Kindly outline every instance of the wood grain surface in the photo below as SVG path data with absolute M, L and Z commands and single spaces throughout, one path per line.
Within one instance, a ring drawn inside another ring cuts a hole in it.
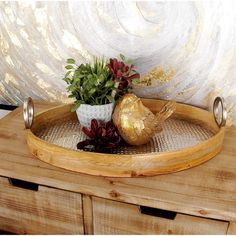
M 222 152 L 214 158 L 203 164 L 185 171 L 153 177 L 131 178 L 117 178 L 99 177 L 76 173 L 72 171 L 67 171 L 53 166 L 43 162 L 32 156 L 29 151 L 26 142 L 26 131 L 24 127 L 21 108 L 14 111 L 0 121 L 0 175 L 24 180 L 53 187 L 86 194 L 130 203 L 154 207 L 199 216 L 232 221 L 236 221 L 236 150 L 236 128 L 226 128 L 226 132 Z M 37 111 L 41 111 L 54 106 L 52 105 L 39 102 L 35 104 Z
M 27 141 L 29 147 L 32 154 L 41 160 L 58 167 L 82 173 L 101 176 L 120 177 L 151 176 L 161 174 L 174 172 L 186 169 L 200 164 L 210 159 L 221 151 L 224 135 L 224 128 L 218 128 L 214 119 L 213 114 L 202 109 L 177 103 L 177 107 L 174 116 L 180 119 L 188 120 L 190 122 L 199 124 L 211 130 L 214 134 L 214 136 L 196 145 L 174 151 L 164 152 L 156 152 L 140 154 L 128 154 L 124 155 L 114 154 L 107 154 L 84 151 L 80 152 L 50 143 L 42 139 L 38 138 L 35 134 L 41 126 L 45 127 L 49 124 L 55 123 L 58 119 L 68 119 L 75 116 L 75 114 L 70 112 L 71 108 L 70 104 L 51 109 L 36 116 L 31 130 L 28 130 Z M 166 102 L 157 100 L 146 99 L 143 103 L 155 113 L 160 110 Z
M 4 177 L 0 177 L 0 229 L 20 234 L 84 234 L 83 226 L 82 213 L 81 195 L 79 194 L 47 187 L 39 186 L 38 192 L 31 190 L 13 186 L 9 183 L 8 179 Z
M 84 228 L 84 233 L 88 235 L 90 235 L 94 233 L 93 230 L 93 214 L 92 197 L 88 195 L 83 195 L 82 198 L 83 208 L 83 212 Z
M 200 217 L 188 216 L 190 215 L 177 214 L 174 219 L 168 219 L 163 217 L 153 216 L 148 215 L 140 213 L 140 212 L 137 206 L 99 198 L 94 197 L 93 200 L 94 229 L 94 234 L 107 234 L 111 235 L 118 234 L 226 234 L 228 226 L 228 222 L 206 219 Z
M 230 222 L 227 233 L 229 235 L 236 235 L 236 222 Z

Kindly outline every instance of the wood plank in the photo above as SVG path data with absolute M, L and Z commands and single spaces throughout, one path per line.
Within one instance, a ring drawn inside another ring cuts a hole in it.
M 76 192 L 137 204 L 160 208 L 199 216 L 236 221 L 236 160 L 235 156 L 236 150 L 236 128 L 226 128 L 226 132 L 223 149 L 221 153 L 211 160 L 199 166 L 181 172 L 153 177 L 139 178 L 117 178 L 97 177 L 86 175 L 64 170 L 39 161 L 29 154 L 28 148 L 25 141 L 25 132 L 21 113 L 18 111 L 11 112 L 4 123 L 0 121 L 0 175 L 5 176 L 22 179 L 28 181 Z M 42 110 L 46 107 L 39 104 L 37 107 Z M 14 131 L 10 127 L 15 127 Z
M 82 207 L 80 194 L 42 186 L 36 191 L 21 188 L 10 185 L 7 178 L 1 177 L 0 180 L 0 229 L 20 234 L 82 234 L 83 232 Z
M 52 186 L 77 192 L 81 192 L 86 194 L 99 196 L 107 198 L 161 208 L 207 217 L 211 217 L 221 219 L 235 219 L 235 201 L 228 201 L 236 194 L 233 192 L 227 192 L 224 194 L 222 189 L 222 194 L 213 198 L 212 196 L 205 197 L 210 193 L 208 192 L 218 193 L 220 186 L 216 189 L 203 188 L 198 186 L 194 186 L 185 185 L 184 181 L 187 177 L 180 178 L 176 175 L 170 182 L 163 178 L 158 181 L 155 177 L 148 179 L 149 184 L 148 185 L 144 178 L 137 179 L 97 178 L 90 176 L 76 174 L 72 172 L 62 174 L 61 170 L 44 169 L 42 172 L 37 166 L 28 168 L 25 167 L 25 164 L 20 165 L 18 164 L 13 166 L 11 162 L 1 161 L 1 165 L 6 172 L 0 173 L 5 176 L 11 175 L 13 178 L 23 179 L 41 184 Z M 226 209 L 230 204 L 232 208 Z M 221 199 L 227 199 L 223 203 Z M 39 179 L 37 173 L 41 175 Z M 191 187 L 190 191 L 187 190 Z M 149 186 L 150 183 L 152 187 Z M 208 202 L 206 203 L 206 198 Z
M 84 233 L 87 235 L 92 235 L 94 233 L 93 230 L 93 212 L 92 201 L 92 197 L 88 195 L 82 195 L 83 211 L 84 228 Z
M 177 214 L 174 219 L 168 219 L 163 217 L 157 216 L 152 216 L 140 213 L 138 206 L 134 205 L 117 202 L 94 197 L 93 198 L 94 229 L 94 234 L 163 234 L 226 234 L 228 226 L 228 222 L 219 221 L 190 216 L 189 215 Z
M 229 227 L 227 233 L 227 235 L 236 235 L 236 222 L 230 222 Z

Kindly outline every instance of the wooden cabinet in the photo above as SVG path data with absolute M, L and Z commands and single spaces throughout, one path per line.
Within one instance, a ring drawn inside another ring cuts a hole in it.
M 236 222 L 232 222 L 229 224 L 229 228 L 228 229 L 227 234 L 232 235 L 236 235 Z
M 236 144 L 236 128 L 226 128 L 223 151 L 211 160 L 199 166 L 180 172 L 152 177 L 128 178 L 112 178 L 86 175 L 64 170 L 45 163 L 32 156 L 29 151 L 26 142 L 26 133 L 22 117 L 22 109 L 19 108 L 0 120 L 0 231 L 8 231 L 13 233 L 30 234 L 146 234 L 236 234 Z M 35 104 L 36 111 L 41 111 L 51 107 L 48 103 L 36 103 Z M 139 212 L 140 206 L 143 213 Z
M 139 206 L 94 197 L 93 200 L 94 233 L 97 234 L 226 234 L 228 226 L 228 222 L 214 220 L 198 217 L 171 212 L 145 207 L 142 208 L 145 213 L 141 213 Z
M 12 232 L 20 234 L 84 234 L 83 225 L 81 197 L 80 194 L 37 185 L 22 181 L 0 177 L 0 230 Z

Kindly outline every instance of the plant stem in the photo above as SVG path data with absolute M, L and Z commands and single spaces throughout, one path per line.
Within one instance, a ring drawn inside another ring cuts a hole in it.
M 115 89 L 112 90 L 112 91 L 111 95 L 114 99 L 117 92 L 116 88 L 117 89 L 119 85 L 119 82 L 115 82 L 115 87 L 114 85 Z

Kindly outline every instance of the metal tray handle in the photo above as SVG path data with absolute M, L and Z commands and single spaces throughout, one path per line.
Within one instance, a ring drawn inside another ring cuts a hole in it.
M 224 98 L 220 97 L 216 97 L 213 104 L 213 112 L 215 120 L 215 121 L 219 127 L 222 127 L 226 125 L 227 115 L 226 105 L 225 102 Z M 220 121 L 218 120 L 219 114 L 219 108 L 221 105 L 221 116 Z
M 25 126 L 26 129 L 30 129 L 32 126 L 34 118 L 34 106 L 33 101 L 31 97 L 30 97 L 24 101 L 23 108 L 23 114 Z

